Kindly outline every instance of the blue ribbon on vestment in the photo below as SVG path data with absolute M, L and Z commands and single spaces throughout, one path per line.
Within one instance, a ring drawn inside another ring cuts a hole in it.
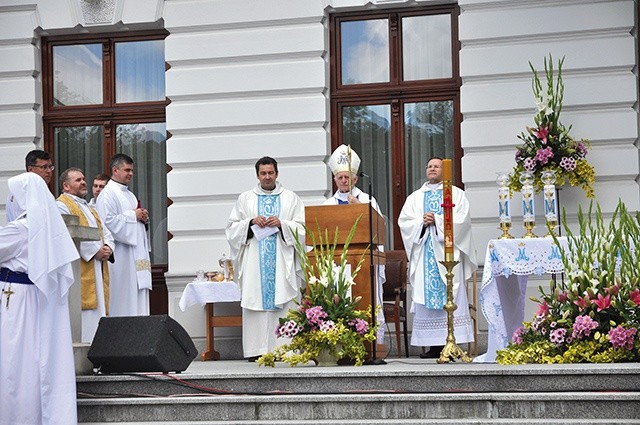
M 424 276 L 424 291 L 425 307 L 431 309 L 442 309 L 446 301 L 446 286 L 440 275 L 438 265 L 433 246 L 433 240 L 429 231 L 427 229 L 427 235 L 425 243 L 423 260 Z M 426 191 L 424 195 L 424 213 L 430 212 L 441 215 L 443 214 L 442 206 L 443 200 L 443 192 L 441 188 L 436 191 Z
M 259 241 L 260 273 L 263 310 L 277 310 L 275 303 L 276 272 L 277 256 L 277 238 L 278 232 Z M 280 196 L 279 195 L 258 195 L 258 214 L 267 217 L 278 216 L 280 212 Z

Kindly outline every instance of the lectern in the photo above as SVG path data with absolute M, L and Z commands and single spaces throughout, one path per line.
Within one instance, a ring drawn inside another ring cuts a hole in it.
M 372 279 L 371 272 L 375 273 L 376 265 L 384 264 L 385 254 L 377 250 L 377 246 L 385 243 L 386 228 L 384 219 L 374 208 L 369 208 L 369 203 L 359 204 L 331 205 L 310 206 L 305 208 L 305 222 L 307 229 L 306 244 L 311 247 L 313 243 L 310 234 L 314 236 L 316 243 L 321 239 L 319 232 L 324 236 L 326 231 L 331 242 L 338 228 L 338 239 L 334 259 L 339 265 L 346 239 L 359 216 L 361 217 L 353 237 L 348 248 L 347 260 L 353 271 L 364 253 L 364 261 L 355 279 L 355 284 L 352 288 L 352 298 L 361 297 L 357 307 L 362 310 L 370 309 L 372 296 L 372 292 L 377 290 L 371 285 Z M 310 260 L 314 262 L 313 252 L 309 252 Z

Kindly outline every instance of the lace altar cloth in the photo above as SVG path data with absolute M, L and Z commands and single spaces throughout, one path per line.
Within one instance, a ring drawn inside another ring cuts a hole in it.
M 487 353 L 477 357 L 474 361 L 479 362 L 495 362 L 496 351 L 505 348 L 510 340 L 513 333 L 523 323 L 527 280 L 529 275 L 555 274 L 563 272 L 563 266 L 559 247 L 552 238 L 535 238 L 531 239 L 500 239 L 490 240 L 487 247 L 480 293 L 480 305 L 483 313 L 488 323 L 488 348 Z M 566 250 L 567 244 L 567 237 L 558 237 L 559 244 Z

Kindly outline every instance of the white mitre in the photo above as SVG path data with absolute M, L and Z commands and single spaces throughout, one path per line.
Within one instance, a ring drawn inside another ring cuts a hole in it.
M 334 151 L 328 161 L 328 165 L 334 175 L 340 172 L 349 171 L 349 160 L 348 156 L 350 150 L 350 156 L 351 174 L 357 174 L 361 162 L 360 158 L 354 150 L 343 144 Z

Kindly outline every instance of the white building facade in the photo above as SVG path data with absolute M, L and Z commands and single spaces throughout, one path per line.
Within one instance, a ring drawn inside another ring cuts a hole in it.
M 488 240 L 498 236 L 496 172 L 512 170 L 518 135 L 533 123 L 534 108 L 529 60 L 540 70 L 545 56 L 566 57 L 563 73 L 565 89 L 562 123 L 573 126 L 572 136 L 591 140 L 592 148 L 588 158 L 596 170 L 595 196 L 606 214 L 612 212 L 620 197 L 632 211 L 640 207 L 638 137 L 638 6 L 634 0 L 460 0 L 456 2 L 420 0 L 0 0 L 0 203 L 6 199 L 7 179 L 23 170 L 24 156 L 31 149 L 45 147 L 46 133 L 43 117 L 42 37 L 67 36 L 165 29 L 168 34 L 164 40 L 166 111 L 166 195 L 171 201 L 166 213 L 166 229 L 172 236 L 168 242 L 166 283 L 169 290 L 169 313 L 178 319 L 198 342 L 205 336 L 203 310 L 194 308 L 182 313 L 176 306 L 183 288 L 199 270 L 219 269 L 218 258 L 229 251 L 223 232 L 236 196 L 255 184 L 255 159 L 268 154 L 280 162 L 280 182 L 300 195 L 307 206 L 321 203 L 332 190 L 330 174 L 325 162 L 332 149 L 330 16 L 348 12 L 374 12 L 457 4 L 458 68 L 461 85 L 459 91 L 459 136 L 461 179 L 473 208 L 474 233 L 479 259 L 483 259 Z M 588 202 L 579 188 L 563 188 L 561 201 L 572 221 L 578 206 Z M 516 214 L 513 235 L 523 234 Z M 226 330 L 220 335 L 237 336 L 236 330 Z

